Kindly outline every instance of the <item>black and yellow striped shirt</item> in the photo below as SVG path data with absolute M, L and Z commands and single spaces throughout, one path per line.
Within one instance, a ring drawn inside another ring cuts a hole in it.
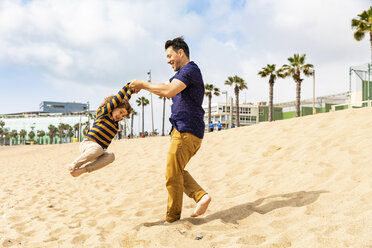
M 96 115 L 97 115 L 92 127 L 91 127 L 86 136 L 88 139 L 93 141 L 97 143 L 104 149 L 108 147 L 118 131 L 119 125 L 118 127 L 118 122 L 113 119 L 112 113 L 113 109 L 117 107 L 119 103 L 121 103 L 124 99 L 129 100 L 133 91 L 129 89 L 129 83 L 127 83 L 115 96 L 110 102 L 103 106 L 98 109 Z

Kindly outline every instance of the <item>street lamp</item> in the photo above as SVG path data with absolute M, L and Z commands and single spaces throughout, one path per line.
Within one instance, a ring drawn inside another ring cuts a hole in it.
M 227 91 L 223 91 L 222 94 L 226 94 L 226 101 L 225 112 L 225 116 L 226 130 L 228 127 L 228 119 L 227 121 L 228 117 L 227 111 L 228 101 L 228 93 Z
M 315 101 L 315 70 L 316 69 L 312 68 L 313 82 L 313 110 L 312 108 L 313 115 L 316 114 Z
M 150 91 L 151 110 L 152 120 L 152 135 L 154 135 L 154 125 L 153 110 L 153 103 L 152 98 L 152 94 Z M 150 70 L 147 72 L 148 76 L 148 82 L 152 83 L 151 82 L 151 70 Z

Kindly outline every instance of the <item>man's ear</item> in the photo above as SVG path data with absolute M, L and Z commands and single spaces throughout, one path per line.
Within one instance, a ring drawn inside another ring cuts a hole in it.
M 182 57 L 183 56 L 185 55 L 184 50 L 182 48 L 178 50 L 178 55 Z

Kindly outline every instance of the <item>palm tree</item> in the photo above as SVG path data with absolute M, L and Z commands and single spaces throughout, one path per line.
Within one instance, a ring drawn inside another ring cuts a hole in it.
M 80 136 L 80 123 L 75 123 L 77 124 L 74 124 L 73 128 L 75 133 L 75 137 L 79 139 L 78 137 Z
M 149 100 L 146 98 L 144 97 L 140 97 L 136 100 L 137 106 L 141 106 L 142 104 L 142 136 L 144 133 L 144 106 L 148 105 L 149 104 Z
M 220 90 L 212 84 L 205 84 L 205 96 L 209 97 L 208 98 L 208 126 L 211 121 L 211 105 L 212 95 L 219 96 L 220 94 Z M 210 130 L 210 128 L 207 129 Z
M 131 132 L 130 137 L 133 138 L 133 128 L 134 116 L 138 114 L 134 109 L 133 109 L 131 113 Z
M 84 136 L 86 136 L 90 128 L 90 124 L 89 119 L 87 122 L 83 123 L 84 127 L 83 132 Z
M 65 125 L 67 133 L 66 134 L 69 139 L 70 144 L 72 142 L 72 138 L 74 135 L 74 130 L 72 126 L 68 124 L 66 124 L 66 127 Z
M 261 71 L 258 72 L 258 76 L 259 74 L 262 78 L 269 77 L 269 121 L 270 123 L 273 119 L 273 89 L 275 81 L 278 77 L 283 78 L 283 73 L 282 69 L 280 69 L 276 70 L 276 66 L 275 64 L 269 65 L 268 63 L 267 67 L 263 67 Z
M 27 131 L 25 129 L 21 129 L 19 133 L 19 136 L 21 137 L 21 141 L 24 145 L 25 141 L 25 138 L 27 134 Z
M 0 128 L 0 145 L 3 145 L 3 132 L 4 134 L 3 128 Z
M 9 138 L 14 138 L 14 140 L 15 142 L 13 143 L 17 144 L 18 142 L 17 143 L 18 134 L 17 130 L 12 130 L 9 135 L 11 137 Z
M 29 137 L 32 141 L 34 139 L 35 135 L 34 131 L 30 131 L 28 134 Z
M 53 140 L 57 133 L 57 127 L 56 127 L 53 125 L 49 125 L 48 127 L 48 131 L 49 130 L 47 134 L 50 140 L 50 144 L 53 144 L 54 143 Z
M 60 140 L 59 141 L 60 144 L 63 143 L 63 139 L 65 136 L 65 131 L 64 133 L 65 129 L 65 125 L 64 123 L 60 123 L 58 126 L 58 135 Z
M 301 85 L 303 79 L 301 79 L 301 73 L 302 71 L 305 76 L 312 76 L 313 72 L 312 68 L 315 67 L 311 64 L 305 64 L 306 53 L 300 56 L 299 54 L 294 54 L 294 56 L 287 59 L 289 60 L 290 64 L 286 64 L 282 66 L 282 69 L 284 73 L 284 77 L 292 76 L 296 84 L 296 117 L 300 117 L 300 105 Z
M 4 128 L 3 130 L 4 140 L 5 141 L 4 144 L 6 145 L 10 143 L 6 141 L 9 141 L 10 137 L 9 135 L 10 133 L 8 128 Z
M 234 89 L 236 101 L 236 115 L 237 127 L 241 126 L 240 125 L 239 116 L 239 91 L 243 90 L 244 89 L 248 89 L 247 84 L 244 80 L 236 75 L 232 77 L 231 76 L 227 78 L 229 79 L 225 81 L 225 85 L 234 86 Z
M 46 136 L 45 135 L 45 131 L 41 130 L 39 130 L 37 131 L 37 135 L 39 138 L 39 144 L 43 144 L 44 143 L 42 139 L 42 137 Z
M 372 64 L 372 7 L 370 7 L 369 10 L 364 11 L 360 14 L 358 15 L 359 19 L 352 19 L 351 24 L 352 29 L 356 29 L 355 34 L 354 32 L 354 37 L 357 41 L 361 41 L 365 36 L 366 33 L 369 33 L 370 37 L 371 55 L 371 66 Z
M 3 128 L 5 124 L 5 122 L 1 120 L 0 121 L 0 145 L 4 144 L 3 143 L 3 134 L 4 132 Z
M 158 97 L 163 100 L 163 111 L 162 126 L 162 136 L 166 135 L 164 133 L 165 117 L 165 106 L 167 98 L 169 101 L 169 98 L 165 97 L 160 97 L 162 96 Z

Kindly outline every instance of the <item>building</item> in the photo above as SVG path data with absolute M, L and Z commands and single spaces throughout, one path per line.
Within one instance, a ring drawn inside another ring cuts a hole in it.
M 0 121 L 4 123 L 4 126 L 0 128 L 9 132 L 14 131 L 19 132 L 24 129 L 27 133 L 34 132 L 35 134 L 39 131 L 44 131 L 46 134 L 50 125 L 57 127 L 61 124 L 66 124 L 73 126 L 80 123 L 79 127 L 80 131 L 79 140 L 84 136 L 82 130 L 88 125 L 85 123 L 91 123 L 91 118 L 95 113 L 95 111 L 89 111 L 89 103 L 59 102 L 43 101 L 40 105 L 40 111 L 35 111 L 19 113 L 13 113 L 0 115 Z M 42 143 L 52 143 L 47 135 L 37 139 Z M 19 144 L 21 143 L 19 139 L 8 142 L 4 141 L 4 137 L 2 137 L 2 144 Z M 57 136 L 54 143 L 60 142 Z M 28 134 L 25 139 L 29 139 Z M 77 135 L 76 131 L 73 137 Z
M 260 102 L 257 106 L 252 103 L 239 103 L 239 120 L 240 126 L 246 126 L 251 125 L 268 120 L 268 107 L 265 102 Z M 230 104 L 226 105 L 226 103 L 211 103 L 211 120 L 215 125 L 219 120 L 225 129 L 232 124 L 237 125 L 236 116 L 236 106 L 230 100 Z M 274 112 L 273 119 L 278 120 L 282 119 L 282 107 L 275 107 Z M 208 105 L 202 105 L 205 112 L 204 119 L 205 124 L 206 122 L 206 128 L 208 128 Z M 232 112 L 230 111 L 233 104 Z
M 331 111 L 333 106 L 343 105 L 348 103 L 350 98 L 350 92 L 344 92 L 342 93 L 324 96 L 316 97 L 309 99 L 305 99 L 301 100 L 300 105 L 300 116 L 312 115 L 314 110 L 316 114 L 317 113 L 322 113 Z M 274 104 L 275 107 L 281 107 L 283 110 L 283 119 L 293 118 L 296 114 L 296 101 L 292 101 L 288 102 L 285 102 Z
M 82 112 L 89 111 L 89 103 L 85 103 L 67 102 L 60 102 L 43 101 L 40 105 L 40 110 L 45 113 L 65 113 Z

